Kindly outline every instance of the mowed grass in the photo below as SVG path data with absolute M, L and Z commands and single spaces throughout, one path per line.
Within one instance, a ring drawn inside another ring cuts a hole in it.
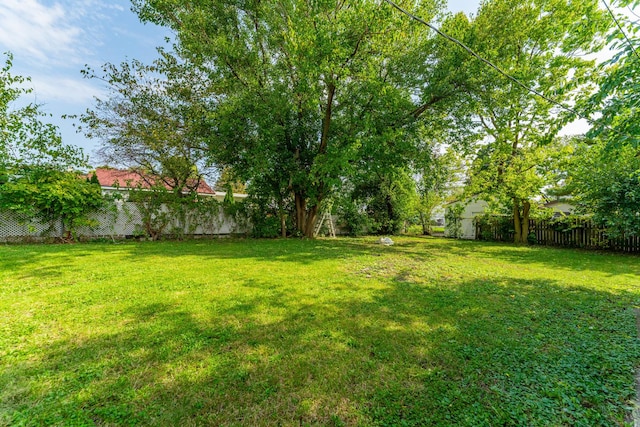
M 0 246 L 0 425 L 108 425 L 197 426 L 204 425 L 265 426 L 288 425 L 381 426 L 624 425 L 634 397 L 634 368 L 640 364 L 640 352 L 634 308 L 640 304 L 640 258 L 629 256 L 425 238 L 398 238 L 392 248 L 378 245 L 375 238 L 358 239 L 158 242 L 102 244 Z

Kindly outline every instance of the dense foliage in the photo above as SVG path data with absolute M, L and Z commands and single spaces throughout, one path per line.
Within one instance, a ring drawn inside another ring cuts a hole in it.
M 610 20 L 598 6 L 598 1 L 592 0 L 582 2 L 527 0 L 515 2 L 508 0 L 494 0 L 483 2 L 475 18 L 469 19 L 463 15 L 452 16 L 442 27 L 450 33 L 458 36 L 472 49 L 518 81 L 508 78 L 462 50 L 454 51 L 446 41 L 442 42 L 442 63 L 463 64 L 453 76 L 459 85 L 459 103 L 451 107 L 451 113 L 455 119 L 455 128 L 468 133 L 459 145 L 472 155 L 474 162 L 471 168 L 468 193 L 490 199 L 496 198 L 503 204 L 511 207 L 511 214 L 514 219 L 515 241 L 524 243 L 528 234 L 528 222 L 533 200 L 550 181 L 547 166 L 551 157 L 555 155 L 554 139 L 565 122 L 566 114 L 549 101 L 531 92 L 526 88 L 535 89 L 540 95 L 568 104 L 589 89 L 590 74 L 594 69 L 594 62 L 584 58 L 583 54 L 595 51 L 602 46 L 602 36 L 609 26 Z
M 28 103 L 22 107 L 14 107 L 17 102 L 24 103 L 24 97 L 31 93 L 31 89 L 25 87 L 29 78 L 11 75 L 12 56 L 8 55 L 5 64 L 0 70 L 0 209 L 10 210 L 25 215 L 30 221 L 49 222 L 51 231 L 57 226 L 56 222 L 61 221 L 63 228 L 63 233 L 67 238 L 79 225 L 88 225 L 87 214 L 103 204 L 99 185 L 92 183 L 72 170 L 86 165 L 86 159 L 81 149 L 63 144 L 57 128 L 43 120 L 47 118 L 36 104 Z
M 640 141 L 640 130 L 637 113 L 640 102 L 640 64 L 638 31 L 640 27 L 637 23 L 618 16 L 621 28 L 614 28 L 610 35 L 611 47 L 616 52 L 613 57 L 601 66 L 600 84 L 599 91 L 589 98 L 585 104 L 586 110 L 595 120 L 589 136 L 593 138 L 578 146 L 577 154 L 569 169 L 570 186 L 582 211 L 586 213 L 592 213 L 594 220 L 606 228 L 612 237 L 640 236 Z M 623 0 L 616 3 L 620 6 L 628 6 L 637 2 Z
M 223 181 L 247 190 L 252 196 L 255 216 L 268 235 L 313 235 L 316 221 L 329 201 L 342 197 L 350 200 L 342 209 L 358 227 L 385 234 L 398 232 L 411 216 L 419 217 L 425 234 L 433 207 L 444 202 L 460 165 L 457 154 L 469 160 L 467 194 L 510 206 L 516 242 L 525 242 L 535 198 L 558 180 L 558 160 L 569 153 L 557 133 L 572 116 L 555 104 L 573 105 L 584 98 L 592 111 L 603 110 L 594 132 L 617 148 L 626 143 L 637 149 L 633 116 L 637 102 L 637 54 L 633 47 L 637 25 L 626 26 L 631 42 L 614 31 L 610 37 L 622 51 L 603 69 L 603 79 L 595 82 L 594 62 L 584 56 L 601 48 L 613 22 L 596 0 L 577 3 L 565 0 L 483 1 L 476 16 L 443 15 L 441 3 L 431 0 L 398 3 L 427 21 L 433 22 L 510 76 L 499 71 L 384 2 L 313 2 L 289 0 L 273 4 L 246 1 L 204 2 L 193 0 L 134 0 L 134 9 L 142 20 L 168 26 L 177 33 L 172 52 L 160 49 L 160 58 L 149 66 L 135 60 L 116 65 L 106 64 L 99 73 L 87 68 L 84 75 L 106 81 L 109 93 L 81 118 L 86 135 L 102 139 L 102 158 L 112 164 L 140 168 L 142 175 L 158 176 L 177 198 L 196 188 L 207 167 L 215 165 L 225 172 Z M 37 106 L 29 106 L 7 117 L 7 124 L 20 118 L 0 148 L 0 183 L 8 180 L 10 157 L 23 164 L 72 165 L 81 163 L 81 152 L 61 145 L 55 129 L 40 122 Z M 5 69 L 3 108 L 23 90 L 6 88 L 23 80 L 8 75 L 9 63 Z M 598 93 L 590 98 L 596 83 L 602 83 Z M 410 180 L 399 177 L 402 170 Z
M 582 212 L 593 214 L 593 219 L 606 228 L 612 237 L 619 237 L 640 236 L 640 159 L 636 148 L 631 145 L 621 145 L 614 148 L 603 142 L 580 146 L 572 163 L 569 175 L 570 185 L 576 196 L 576 201 Z
M 134 4 L 142 19 L 169 26 L 176 31 L 180 51 L 186 61 L 206 74 L 206 81 L 218 96 L 216 106 L 207 116 L 210 129 L 209 152 L 217 164 L 233 166 L 235 172 L 262 194 L 270 196 L 276 205 L 292 207 L 295 226 L 300 233 L 311 236 L 323 200 L 334 194 L 350 171 L 375 164 L 404 165 L 415 143 L 413 121 L 441 98 L 434 96 L 434 89 L 423 82 L 429 66 L 431 34 L 384 3 L 361 0 L 353 2 L 312 2 L 292 0 L 277 3 L 236 1 L 217 2 L 137 0 Z M 433 18 L 440 8 L 437 2 L 425 0 L 414 4 L 415 10 L 428 19 Z
M 615 53 L 613 57 L 602 65 L 599 80 L 599 91 L 588 99 L 586 105 L 587 111 L 594 119 L 590 136 L 596 136 L 607 141 L 610 146 L 630 145 L 640 150 L 640 124 L 637 119 L 637 110 L 640 105 L 640 54 L 638 50 L 640 46 L 640 39 L 637 34 L 640 27 L 637 21 L 618 16 L 618 23 L 622 26 L 613 28 L 609 36 L 610 47 Z M 615 3 L 622 8 L 639 2 L 632 0 L 620 0 Z
M 7 182 L 0 186 L 0 208 L 16 212 L 34 221 L 49 225 L 48 233 L 53 233 L 58 225 L 62 224 L 64 238 L 70 238 L 78 227 L 96 225 L 94 221 L 89 220 L 88 215 L 103 206 L 104 202 L 100 185 L 91 182 L 76 173 L 42 168 L 23 169 L 23 175 L 9 178 Z
M 358 201 L 367 217 L 368 232 L 382 235 L 397 234 L 405 230 L 408 222 L 413 216 L 417 197 L 415 189 L 415 182 L 406 170 L 400 169 L 392 169 L 384 173 L 380 173 L 362 177 L 357 183 L 351 195 L 352 200 Z

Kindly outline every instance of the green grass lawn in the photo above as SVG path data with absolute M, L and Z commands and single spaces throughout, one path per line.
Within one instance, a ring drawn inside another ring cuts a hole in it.
M 378 245 L 375 238 L 361 239 L 157 242 L 104 244 L 0 246 L 0 425 L 233 425 L 492 426 L 623 425 L 634 395 L 634 368 L 640 364 L 640 350 L 633 308 L 640 305 L 640 261 L 638 257 L 427 238 L 403 238 L 390 247 Z

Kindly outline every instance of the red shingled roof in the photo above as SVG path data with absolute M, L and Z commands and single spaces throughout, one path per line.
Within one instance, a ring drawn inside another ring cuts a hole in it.
M 107 168 L 99 168 L 94 171 L 101 186 L 106 187 L 135 188 L 139 186 L 142 188 L 151 188 L 147 182 L 147 181 L 154 182 L 156 177 L 149 176 L 146 181 L 142 179 L 139 173 L 132 171 Z M 202 194 L 210 194 L 214 195 L 215 191 L 201 178 L 197 188 L 197 193 Z M 168 185 L 164 184 L 167 189 L 171 189 Z

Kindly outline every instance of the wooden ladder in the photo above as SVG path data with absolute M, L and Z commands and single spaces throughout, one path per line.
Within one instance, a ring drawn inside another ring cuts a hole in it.
M 314 233 L 314 237 L 317 236 L 326 220 L 328 223 L 329 232 L 330 236 L 334 238 L 336 237 L 334 224 L 333 221 L 330 211 L 325 211 L 322 216 L 320 220 L 321 221 L 318 221 L 315 227 Z

